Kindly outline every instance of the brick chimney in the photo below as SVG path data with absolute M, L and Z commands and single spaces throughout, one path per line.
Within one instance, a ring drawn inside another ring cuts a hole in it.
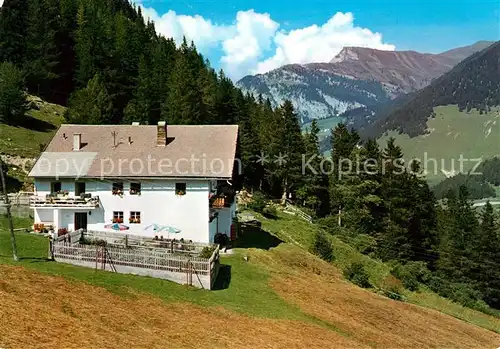
M 81 147 L 81 133 L 74 133 L 73 138 L 73 150 L 75 151 L 79 151 Z
M 157 146 L 164 146 L 166 145 L 167 137 L 167 126 L 165 121 L 160 121 L 158 122 L 157 131 Z

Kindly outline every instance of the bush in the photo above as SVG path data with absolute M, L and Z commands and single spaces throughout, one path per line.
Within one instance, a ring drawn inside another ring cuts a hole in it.
M 322 259 L 329 262 L 334 259 L 333 250 L 331 242 L 328 238 L 325 233 L 321 231 L 317 231 L 314 238 L 314 242 L 311 251 Z
M 215 249 L 214 247 L 210 246 L 205 246 L 202 250 L 199 255 L 200 258 L 210 259 Z
M 220 247 L 223 247 L 228 246 L 229 242 L 229 237 L 225 234 L 221 233 L 217 233 L 214 237 L 214 243 L 220 245 Z
M 431 277 L 431 273 L 427 266 L 425 262 L 419 262 L 414 261 L 404 264 L 406 265 L 397 264 L 390 272 L 399 279 L 400 279 L 404 286 L 406 288 L 412 291 L 415 291 L 419 289 L 420 283 L 428 283 Z
M 266 207 L 266 203 L 265 198 L 263 194 L 259 192 L 255 192 L 250 203 L 248 205 L 249 208 L 257 212 L 262 213 L 265 207 Z
M 351 245 L 357 250 L 361 253 L 366 254 L 373 252 L 376 246 L 376 239 L 373 237 L 369 235 L 365 234 L 359 234 L 357 235 L 351 239 L 350 244 Z
M 369 280 L 369 277 L 367 273 L 363 264 L 359 262 L 355 262 L 345 269 L 343 273 L 345 278 L 357 285 L 364 288 L 369 288 L 372 286 Z
M 403 290 L 404 290 L 402 282 L 395 277 L 391 275 L 387 275 L 382 281 L 382 282 L 381 286 L 383 294 L 389 298 L 400 301 L 404 301 Z
M 274 219 L 278 218 L 277 209 L 273 206 L 268 206 L 263 208 L 262 213 L 265 217 L 269 218 Z

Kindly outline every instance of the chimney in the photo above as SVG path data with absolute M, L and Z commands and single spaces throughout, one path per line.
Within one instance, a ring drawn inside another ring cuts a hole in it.
M 74 133 L 73 138 L 73 150 L 75 151 L 79 151 L 81 147 L 81 134 L 79 133 Z
M 157 146 L 164 146 L 166 145 L 167 135 L 167 126 L 165 121 L 160 121 L 158 122 L 157 131 Z

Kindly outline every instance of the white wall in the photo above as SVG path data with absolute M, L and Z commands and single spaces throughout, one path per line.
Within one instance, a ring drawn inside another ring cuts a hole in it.
M 43 222 L 46 223 L 50 222 L 53 223 L 53 218 L 54 218 L 52 209 L 48 209 L 36 208 L 38 209 L 34 209 L 34 219 L 35 223 Z
M 211 242 L 210 238 L 209 223 L 209 204 L 208 200 L 209 180 L 162 180 L 151 179 L 139 181 L 141 185 L 141 195 L 129 195 L 130 182 L 124 182 L 124 193 L 123 197 L 112 195 L 112 181 L 86 180 L 86 192 L 100 197 L 101 209 L 60 209 L 60 228 L 67 228 L 71 231 L 74 227 L 74 212 L 92 212 L 87 218 L 89 230 L 104 230 L 104 225 L 112 223 L 113 211 L 122 211 L 124 215 L 124 224 L 130 227 L 128 232 L 142 235 L 155 236 L 152 231 L 145 232 L 144 228 L 151 224 L 169 225 L 182 231 L 178 234 L 161 233 L 166 237 L 190 240 L 201 242 Z M 44 196 L 50 192 L 50 180 L 35 179 L 35 195 Z M 70 196 L 74 195 L 75 184 L 73 180 L 61 179 L 62 190 L 68 190 Z M 129 223 L 130 211 L 141 211 L 141 224 Z M 186 183 L 186 194 L 182 196 L 175 195 L 175 182 Z M 40 221 L 35 213 L 35 223 Z M 34 209 L 39 212 L 42 209 Z M 51 209 L 43 209 L 51 212 Z

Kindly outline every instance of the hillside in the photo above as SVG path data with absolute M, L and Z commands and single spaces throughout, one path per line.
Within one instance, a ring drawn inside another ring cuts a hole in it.
M 484 160 L 483 160 L 476 170 L 477 174 L 460 174 L 447 178 L 434 187 L 433 190 L 437 198 L 440 199 L 446 197 L 450 190 L 458 193 L 460 185 L 465 185 L 469 191 L 471 199 L 488 199 L 495 198 L 500 187 L 500 157 L 496 157 Z
M 412 137 L 424 134 L 429 130 L 427 123 L 428 119 L 434 116 L 433 108 L 440 106 L 457 105 L 460 111 L 470 112 L 473 108 L 478 109 L 481 113 L 489 111 L 490 107 L 500 105 L 500 73 L 498 66 L 500 55 L 500 41 L 463 61 L 449 72 L 437 79 L 432 84 L 415 94 L 409 101 L 393 110 L 386 115 L 380 115 L 367 134 L 372 135 L 379 135 L 388 130 L 396 130 Z
M 460 111 L 457 105 L 435 107 L 433 110 L 435 117 L 429 119 L 426 124 L 427 133 L 411 137 L 407 134 L 391 130 L 378 139 L 380 146 L 385 146 L 390 137 L 394 137 L 403 150 L 405 159 L 416 158 L 422 160 L 423 165 L 427 170 L 427 177 L 432 183 L 444 179 L 448 175 L 452 176 L 460 172 L 465 173 L 473 169 L 480 159 L 488 159 L 500 154 L 500 145 L 499 141 L 500 129 L 500 108 L 492 107 L 488 113 L 482 113 L 474 108 L 470 112 Z M 461 154 L 464 160 L 461 167 L 459 160 Z M 427 164 L 424 159 L 428 159 Z
M 26 113 L 25 119 L 20 124 L 10 125 L 0 122 L 0 156 L 4 162 L 8 164 L 8 171 L 6 180 L 7 190 L 10 192 L 16 192 L 21 190 L 32 191 L 32 179 L 28 178 L 27 175 L 36 158 L 55 133 L 57 129 L 64 119 L 64 115 L 66 108 L 59 105 L 46 102 L 37 97 L 31 95 L 27 97 L 29 110 Z
M 479 42 L 473 45 L 459 48 L 439 54 L 428 54 L 411 51 L 385 51 L 356 47 L 346 47 L 328 63 L 294 64 L 284 66 L 267 73 L 242 78 L 236 85 L 254 94 L 261 94 L 275 105 L 281 104 L 285 99 L 291 99 L 303 122 L 311 119 L 337 116 L 351 109 L 383 103 L 400 95 L 415 91 L 426 86 L 435 78 L 443 74 L 466 57 L 488 46 L 492 42 Z
M 360 288 L 344 280 L 338 268 L 359 258 L 371 265 L 373 282 L 380 282 L 389 269 L 382 263 L 370 260 L 339 240 L 333 241 L 337 258 L 336 265 L 331 265 L 304 251 L 316 227 L 291 216 L 281 214 L 278 220 L 268 220 L 259 216 L 263 223 L 263 231 L 247 231 L 232 255 L 222 256 L 221 277 L 216 291 L 192 289 L 163 280 L 111 273 L 45 261 L 47 242 L 45 238 L 19 233 L 18 242 L 22 261 L 14 266 L 9 258 L 9 244 L 4 221 L 0 221 L 0 277 L 0 293 L 4 307 L 0 307 L 0 346 L 10 348 L 35 346 L 39 348 L 68 347 L 98 347 L 117 348 L 128 347 L 223 348 L 303 348 L 371 348 L 380 347 L 433 348 L 437 347 L 474 348 L 495 347 L 500 339 L 499 335 L 480 326 L 500 333 L 500 320 L 454 304 L 427 292 L 407 293 L 408 302 L 399 302 Z M 46 331 L 48 323 L 57 325 L 57 331 Z M 421 304 L 447 313 L 451 316 L 413 304 Z M 18 219 L 15 226 L 22 226 L 28 222 Z M 47 302 L 47 289 L 50 289 L 50 302 Z
M 0 133 L 2 136 L 0 139 L 0 154 L 24 158 L 34 158 L 38 156 L 41 150 L 50 140 L 59 126 L 64 120 L 64 112 L 67 109 L 59 105 L 46 102 L 34 96 L 28 96 L 28 101 L 29 109 L 26 114 L 26 118 L 22 124 L 13 125 L 9 125 L 0 122 Z

